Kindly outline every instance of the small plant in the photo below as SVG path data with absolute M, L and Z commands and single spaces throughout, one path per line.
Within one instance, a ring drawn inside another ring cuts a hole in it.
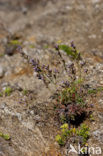
M 35 48 L 34 44 L 31 44 L 29 47 L 33 49 L 34 48 Z
M 12 92 L 12 88 L 8 87 L 6 87 L 4 91 L 4 95 L 6 96 L 10 96 L 10 95 Z
M 13 45 L 16 46 L 21 45 L 21 42 L 17 40 L 11 40 L 9 44 L 9 45 Z
M 28 94 L 28 90 L 24 89 L 23 91 L 23 95 L 27 95 Z
M 64 138 L 59 135 L 56 136 L 56 141 L 57 141 L 60 146 L 61 144 L 61 146 L 65 144 L 65 138 Z
M 59 145 L 65 145 L 67 140 L 73 137 L 74 137 L 75 141 L 76 142 L 80 142 L 79 136 L 81 139 L 82 137 L 82 141 L 81 144 L 84 145 L 86 144 L 89 137 L 89 130 L 88 126 L 87 126 L 84 124 L 81 125 L 80 128 L 75 129 L 77 128 L 70 128 L 70 130 L 67 123 L 66 123 L 61 126 L 61 130 L 60 134 L 56 136 L 56 141 L 57 141 Z
M 61 135 L 57 135 L 56 137 L 56 141 L 57 141 L 59 145 L 64 145 L 67 139 L 69 133 L 68 124 L 67 125 L 66 123 L 62 125 L 61 128 Z
M 80 117 L 84 112 L 84 114 L 86 113 L 86 109 L 88 108 L 87 104 L 85 102 L 85 97 L 86 99 L 85 92 L 83 92 L 82 88 L 79 87 L 78 84 L 74 85 L 76 84 L 72 84 L 71 86 L 63 88 L 62 90 L 58 92 L 58 94 L 56 98 L 58 104 L 57 108 L 59 109 L 57 110 L 59 117 L 60 115 L 60 120 L 61 118 L 65 118 L 65 119 L 68 123 L 68 120 L 75 120 L 77 116 Z
M 2 93 L 0 93 L 0 97 L 2 97 Z
M 0 57 L 3 57 L 4 55 L 4 53 L 2 53 L 1 52 Z
M 71 59 L 80 59 L 80 52 L 79 54 L 73 42 L 71 43 L 71 47 L 67 45 L 59 45 L 58 47 L 58 51 L 60 49 L 64 51 L 64 53 L 65 51 L 67 55 L 71 57 L 73 58 Z
M 87 75 L 87 70 L 84 70 L 84 67 L 86 63 L 82 58 L 81 55 L 76 48 L 76 47 L 73 42 L 71 42 L 71 46 L 65 45 L 64 44 L 58 45 L 55 46 L 56 51 L 67 75 L 67 80 L 64 80 L 59 86 L 59 90 L 58 88 L 57 79 L 59 76 L 59 71 L 56 69 L 51 69 L 49 65 L 42 65 L 39 60 L 33 59 L 26 55 L 21 48 L 22 47 L 18 47 L 18 49 L 21 54 L 24 58 L 28 60 L 28 63 L 30 63 L 37 74 L 38 79 L 42 80 L 46 86 L 48 88 L 49 88 L 49 84 L 52 83 L 55 85 L 56 89 L 56 94 L 54 95 L 55 101 L 56 99 L 56 104 L 55 108 L 56 108 L 59 119 L 63 122 L 63 119 L 66 123 L 67 122 L 74 120 L 76 122 L 81 116 L 85 116 L 88 111 L 88 106 L 86 102 L 86 95 L 87 91 L 84 86 L 83 83 L 84 78 L 82 76 L 82 72 L 86 73 Z M 65 60 L 62 55 L 61 51 L 65 52 L 72 62 L 71 64 L 67 65 Z
M 56 69 L 51 69 L 49 65 L 41 64 L 39 60 L 37 59 L 33 59 L 28 56 L 23 52 L 21 47 L 20 46 L 16 49 L 21 53 L 22 57 L 25 57 L 23 58 L 27 59 L 28 63 L 31 64 L 34 70 L 34 72 L 38 73 L 37 74 L 37 77 L 38 79 L 43 81 L 46 87 L 48 88 L 49 84 L 51 83 L 55 84 L 59 71 L 55 68 Z
M 83 124 L 79 131 L 79 129 L 77 130 L 74 128 L 69 129 L 68 125 L 72 124 L 77 126 L 81 124 L 82 123 L 84 118 L 87 117 L 90 111 L 90 108 L 86 100 L 88 93 L 91 93 L 91 91 L 88 91 L 88 89 L 84 83 L 85 77 L 88 73 L 88 69 L 85 68 L 86 63 L 84 59 L 82 57 L 80 53 L 77 49 L 73 42 L 72 41 L 70 46 L 62 44 L 60 45 L 55 45 L 55 50 L 56 56 L 58 55 L 59 62 L 61 62 L 62 67 L 65 72 L 65 75 L 62 81 L 63 82 L 58 82 L 58 78 L 60 73 L 58 69 L 57 68 L 53 69 L 48 65 L 42 64 L 38 59 L 34 59 L 24 53 L 21 47 L 18 47 L 17 51 L 18 50 L 22 56 L 23 57 L 27 60 L 29 64 L 31 64 L 37 76 L 37 78 L 43 81 L 46 87 L 50 89 L 50 83 L 54 84 L 56 92 L 52 96 L 54 104 L 54 109 L 58 117 L 59 121 L 63 124 L 61 127 L 61 134 L 57 135 L 56 137 L 56 141 L 61 145 L 65 145 L 65 144 L 68 139 L 68 135 L 69 137 L 74 136 L 80 136 L 83 138 L 83 142 L 86 142 L 87 139 L 89 134 L 88 133 L 88 128 L 84 125 Z M 68 59 L 72 62 L 68 64 L 66 60 L 64 59 L 63 52 L 68 56 Z
M 99 92 L 103 91 L 103 87 L 97 87 L 99 88 L 89 89 L 88 90 L 88 94 L 97 94 Z
M 66 121 L 67 122 L 73 120 L 76 122 L 80 117 L 80 116 L 84 116 L 87 114 L 88 110 L 88 106 L 85 99 L 86 99 L 86 95 L 87 91 L 86 92 L 85 88 L 83 84 L 83 81 L 82 72 L 86 73 L 87 75 L 87 69 L 86 72 L 85 72 L 84 67 L 86 63 L 82 58 L 80 53 L 77 51 L 76 47 L 73 42 L 71 42 L 71 46 L 65 45 L 60 45 L 55 47 L 59 56 L 60 56 L 62 62 L 64 66 L 64 68 L 68 76 L 68 80 L 62 82 L 64 83 L 61 85 L 61 89 L 57 91 L 55 98 L 57 102 L 57 111 L 58 115 L 60 118 L 60 120 L 65 119 Z M 67 55 L 68 56 L 69 56 L 73 63 L 66 65 L 66 63 L 61 54 L 60 50 L 64 51 Z
M 81 137 L 82 137 L 83 141 L 83 143 L 84 145 L 87 141 L 89 137 L 89 129 L 87 125 L 83 124 L 82 124 L 79 130 L 77 130 L 77 135 Z
M 6 140 L 10 140 L 10 136 L 8 134 L 4 134 L 0 132 L 0 137 L 4 138 Z
M 47 49 L 50 47 L 48 45 L 43 45 L 45 46 L 42 48 Z
M 94 114 L 90 114 L 90 121 L 95 121 L 93 115 Z

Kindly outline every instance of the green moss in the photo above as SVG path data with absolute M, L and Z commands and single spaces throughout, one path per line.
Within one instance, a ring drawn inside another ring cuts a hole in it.
M 88 90 L 88 94 L 95 94 L 99 92 L 103 91 L 103 87 L 101 87 L 94 89 L 90 89 Z
M 88 89 L 88 94 L 96 94 L 97 92 L 97 90 L 95 89 L 90 89 L 89 91 Z
M 28 90 L 24 89 L 23 91 L 23 95 L 27 95 L 28 94 Z
M 2 97 L 2 93 L 0 93 L 0 97 Z
M 44 45 L 44 49 L 48 49 L 50 47 L 48 45 Z
M 10 95 L 12 91 L 13 90 L 9 87 L 5 87 L 7 88 L 4 90 L 4 94 L 7 96 L 11 96 Z
M 4 138 L 6 140 L 10 140 L 10 136 L 8 134 L 4 134 L 0 132 L 0 137 Z
M 35 49 L 35 47 L 32 43 L 29 47 L 33 49 L 34 47 Z
M 21 45 L 21 42 L 17 40 L 11 40 L 10 43 L 10 45 Z
M 0 57 L 3 57 L 4 55 L 4 53 L 2 53 L 1 55 L 0 53 Z

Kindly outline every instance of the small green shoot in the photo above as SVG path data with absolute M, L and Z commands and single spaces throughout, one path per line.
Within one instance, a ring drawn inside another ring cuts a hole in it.
M 27 95 L 28 94 L 28 90 L 24 89 L 23 91 L 23 95 Z
M 50 47 L 48 45 L 44 45 L 44 49 L 48 49 Z
M 16 45 L 14 46 L 18 45 L 21 45 L 21 42 L 17 40 L 11 40 L 10 43 L 10 45 Z
M 63 138 L 59 135 L 56 136 L 56 141 L 57 141 L 60 146 L 61 144 L 61 146 L 65 144 L 65 142 L 64 138 Z
M 35 49 L 35 47 L 32 43 L 29 47 L 33 49 L 34 47 Z
M 4 55 L 4 53 L 2 53 L 1 52 L 0 57 L 3 57 Z
M 0 137 L 4 138 L 6 140 L 10 140 L 10 136 L 8 134 L 4 134 L 0 132 Z
M 66 123 L 62 125 L 61 128 L 61 135 L 57 135 L 56 138 L 56 142 L 57 140 L 58 144 L 62 146 L 63 145 L 64 145 L 67 139 L 68 133 L 69 133 L 68 128 L 68 124 Z
M 95 121 L 94 116 L 93 118 L 93 114 L 91 114 L 90 117 L 90 121 Z
M 82 137 L 83 139 L 83 143 L 84 145 L 87 141 L 89 137 L 89 128 L 86 124 L 82 124 L 79 130 L 77 130 L 77 135 Z
M 12 92 L 12 88 L 8 87 L 6 87 L 4 91 L 5 96 L 10 96 L 11 92 Z
M 103 91 L 103 87 L 101 87 L 94 89 L 90 89 L 88 90 L 88 94 L 97 94 L 99 92 Z
M 73 59 L 77 59 L 78 58 L 78 54 L 77 50 L 74 50 L 73 48 L 66 45 L 59 45 L 59 48 L 65 52 L 66 52 L 67 55 L 72 56 Z
M 2 93 L 0 93 L 0 97 L 2 97 Z

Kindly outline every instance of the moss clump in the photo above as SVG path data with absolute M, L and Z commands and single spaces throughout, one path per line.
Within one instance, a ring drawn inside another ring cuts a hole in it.
M 10 96 L 11 92 L 12 92 L 12 88 L 8 87 L 6 87 L 4 91 L 5 96 Z
M 6 140 L 10 140 L 10 136 L 8 134 L 4 134 L 0 132 L 0 137 L 4 138 Z

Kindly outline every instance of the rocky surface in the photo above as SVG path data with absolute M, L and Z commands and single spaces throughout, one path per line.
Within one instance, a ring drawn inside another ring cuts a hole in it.
M 17 155 L 26 156 L 66 156 L 65 151 L 67 149 L 60 149 L 59 147 L 55 142 L 55 137 L 59 129 L 58 122 L 55 117 L 51 100 L 49 98 L 52 94 L 44 85 L 42 81 L 36 78 L 31 67 L 24 58 L 23 59 L 17 51 L 14 45 L 8 47 L 8 42 L 13 39 L 19 39 L 26 54 L 33 58 L 39 58 L 42 62 L 51 64 L 51 66 L 60 68 L 56 56 L 52 47 L 54 43 L 55 43 L 59 40 L 66 43 L 72 40 L 74 40 L 77 47 L 82 53 L 87 62 L 88 62 L 87 67 L 89 69 L 89 73 L 86 79 L 86 83 L 90 84 L 92 87 L 103 86 L 103 17 L 102 19 L 103 11 L 103 1 L 101 0 L 62 0 L 57 1 L 51 0 L 22 0 L 24 1 L 16 0 L 15 1 L 9 0 L 0 0 L 0 91 L 3 91 L 8 86 L 12 88 L 12 94 L 8 96 L 3 95 L 0 99 L 0 132 L 6 133 L 11 136 L 11 140 L 7 141 L 0 137 L 0 156 L 19 156 Z M 97 97 L 91 97 L 88 101 L 92 104 L 94 104 L 94 120 L 92 124 L 85 121 L 90 126 L 91 132 L 91 137 L 89 141 L 89 146 L 94 144 L 103 148 L 103 100 L 102 93 L 98 93 Z M 29 91 L 26 96 L 23 92 L 25 89 Z

